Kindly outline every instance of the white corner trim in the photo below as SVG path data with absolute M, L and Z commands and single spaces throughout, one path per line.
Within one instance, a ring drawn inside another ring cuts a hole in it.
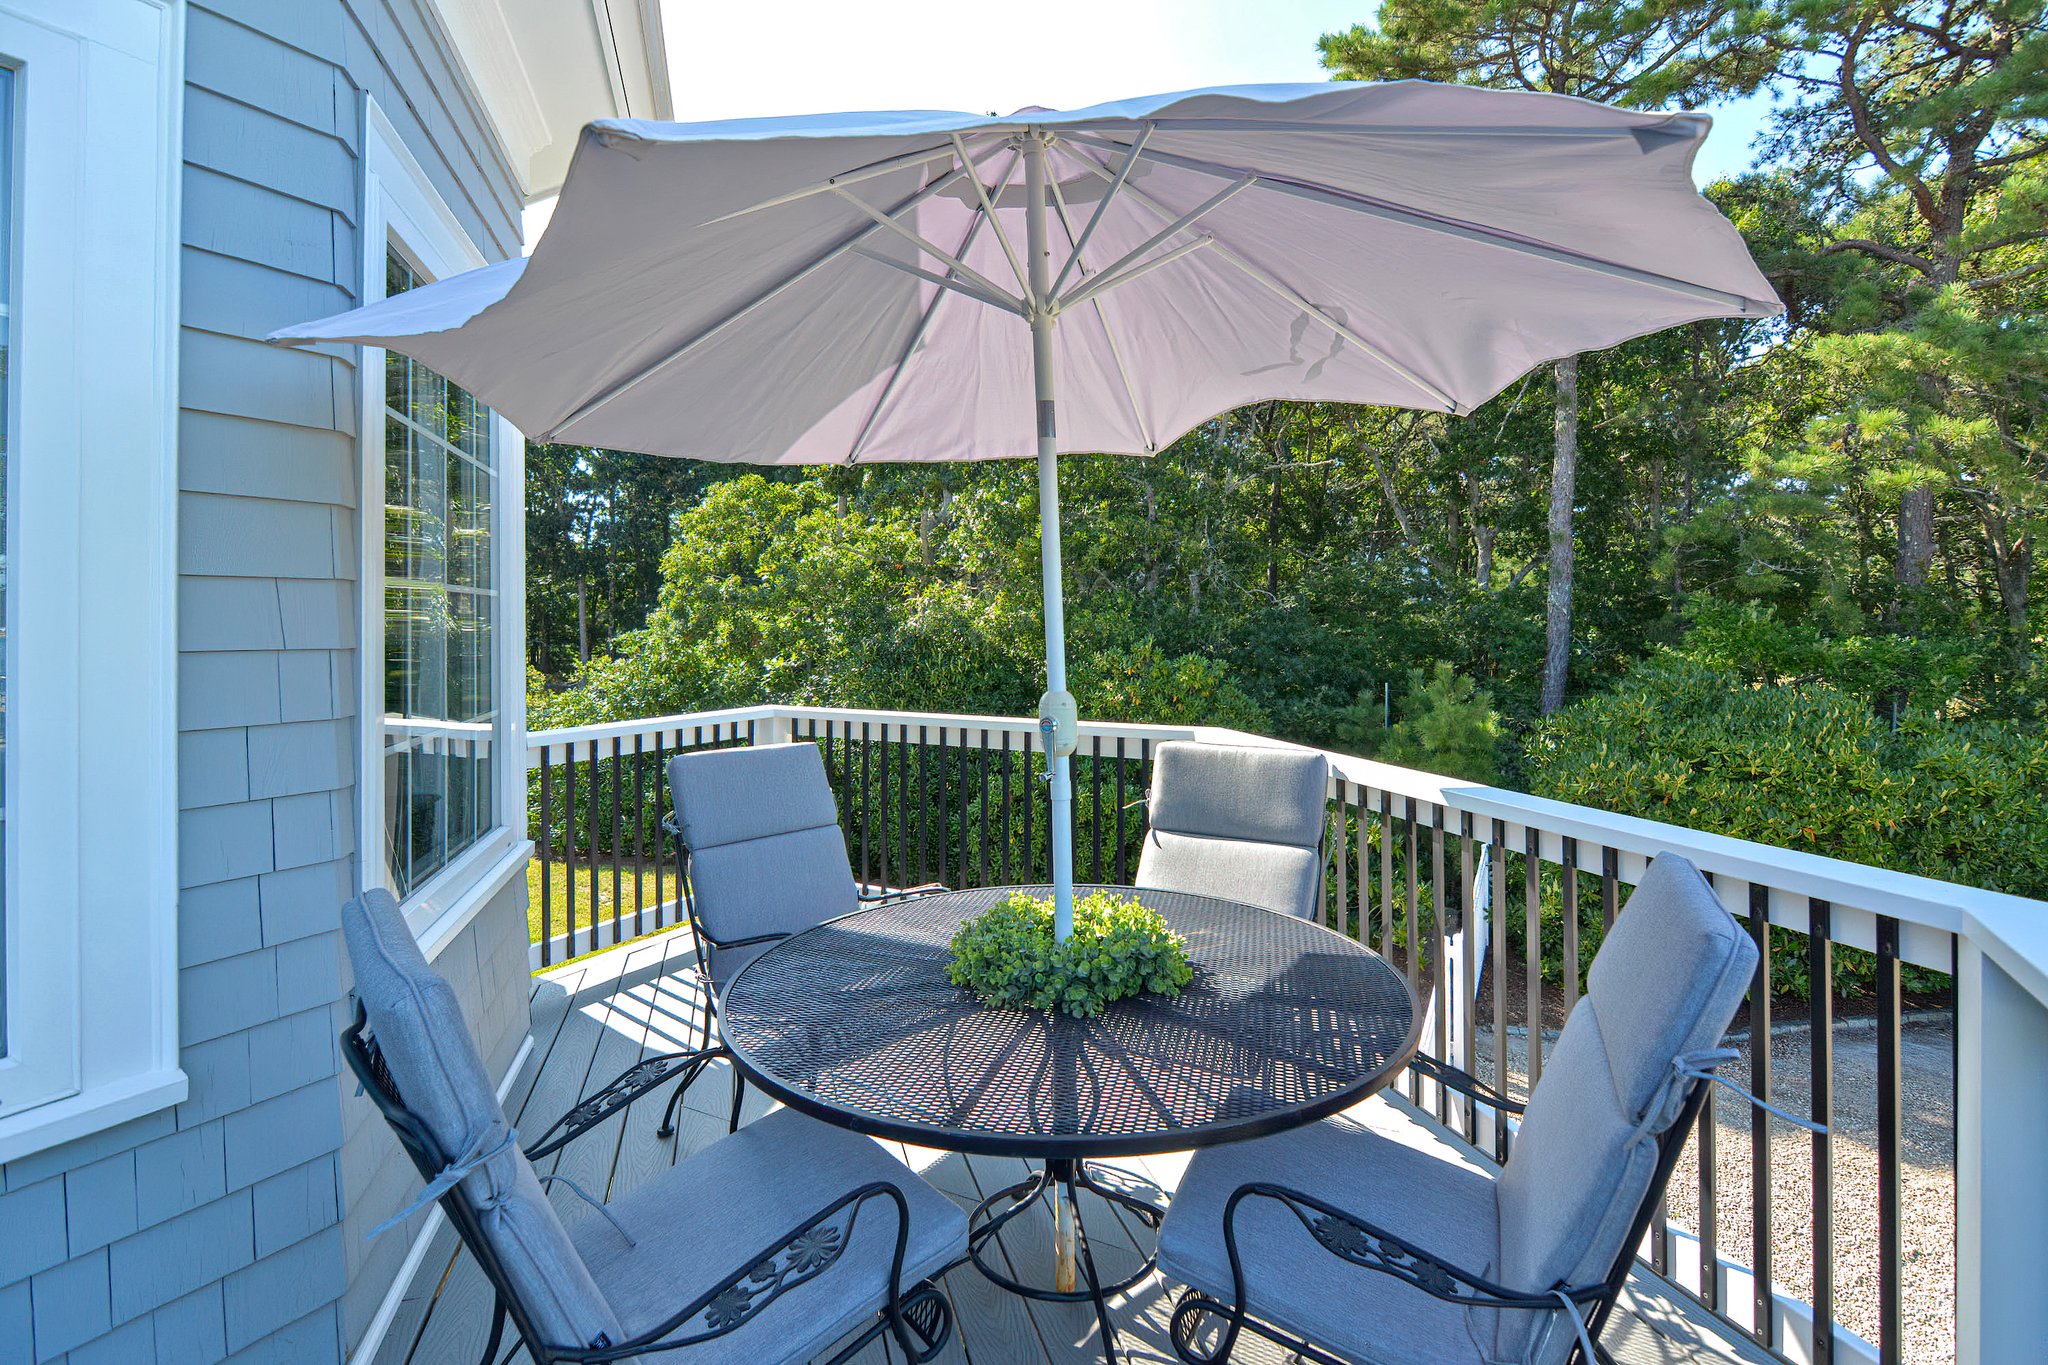
M 130 1076 L 0 1119 L 0 1164 L 87 1136 L 187 1100 L 190 1081 L 182 1070 L 174 1066 Z
M 349 1365 L 367 1365 L 374 1360 L 396 1316 L 412 1280 L 422 1264 L 435 1236 L 446 1219 L 438 1201 L 429 1213 L 357 1347 L 349 1356 Z M 501 1105 L 536 1045 L 530 1031 L 495 1089 Z
M 466 886 L 460 895 L 427 924 L 418 930 L 419 945 L 424 956 L 431 962 L 516 878 L 522 877 L 535 848 L 529 839 L 521 839 Z
M 529 70 L 518 49 L 502 0 L 432 0 L 430 7 L 467 82 L 517 166 L 522 183 L 528 178 L 531 157 L 552 142 L 546 115 Z

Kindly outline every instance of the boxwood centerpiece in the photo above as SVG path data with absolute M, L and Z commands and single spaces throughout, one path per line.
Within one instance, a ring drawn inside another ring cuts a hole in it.
M 1052 901 L 1014 892 L 962 925 L 951 942 L 950 980 L 995 1007 L 1062 1011 L 1077 1017 L 1098 1017 L 1111 1002 L 1149 992 L 1175 996 L 1194 976 L 1183 943 L 1158 913 L 1129 896 L 1096 890 L 1075 902 L 1072 938 L 1062 944 L 1055 939 Z

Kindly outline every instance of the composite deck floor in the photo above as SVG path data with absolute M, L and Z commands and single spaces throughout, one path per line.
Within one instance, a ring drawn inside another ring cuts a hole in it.
M 505 1110 L 520 1130 L 537 1134 L 578 1099 L 642 1057 L 687 1046 L 696 1009 L 688 932 L 676 931 L 624 945 L 534 976 L 531 1005 L 532 1050 L 506 1096 Z M 1027 1302 L 995 1287 L 971 1267 L 962 1267 L 944 1282 L 955 1309 L 956 1331 L 938 1365 L 1061 1365 L 1103 1360 L 1092 1308 Z M 613 1199 L 725 1134 L 730 1093 L 729 1076 L 718 1070 L 692 1084 L 675 1138 L 656 1137 L 662 1091 L 541 1162 L 542 1172 L 568 1176 L 598 1199 Z M 375 1358 L 375 1365 L 469 1365 L 482 1355 L 490 1318 L 490 1291 L 444 1222 L 435 1234 Z M 1621 1365 L 1717 1365 L 1728 1361 L 1765 1362 L 1769 1357 L 1720 1337 L 1689 1302 L 1647 1276 L 1634 1283 L 1602 1342 Z M 1121 1352 L 1133 1365 L 1175 1365 L 1165 1328 L 1177 1290 L 1155 1274 L 1112 1303 Z M 912 1148 L 884 1144 L 965 1208 L 1022 1177 L 1024 1162 Z M 1105 1279 L 1120 1278 L 1138 1263 L 1150 1233 L 1097 1199 L 1083 1207 L 1085 1223 Z M 1042 1206 L 1011 1221 L 999 1236 L 1003 1256 L 1018 1279 L 1047 1284 L 1050 1272 L 1050 1213 Z M 1172 1155 L 1119 1161 L 1168 1191 L 1176 1184 L 1186 1156 Z M 1247 1339 L 1236 1352 L 1243 1365 L 1282 1365 L 1281 1351 Z M 565 1219 L 589 1213 L 560 1182 L 549 1187 Z M 766 1113 L 770 1102 L 750 1089 L 742 1119 Z M 870 1346 L 858 1365 L 884 1365 L 880 1343 Z M 659 1359 L 688 1360 L 685 1350 Z

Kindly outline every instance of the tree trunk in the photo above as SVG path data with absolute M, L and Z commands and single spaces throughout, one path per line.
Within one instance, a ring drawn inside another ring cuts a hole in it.
M 1547 716 L 1563 705 L 1567 682 L 1571 639 L 1573 555 L 1573 522 L 1578 444 L 1578 357 L 1561 358 L 1555 365 L 1554 449 L 1549 516 L 1549 571 L 1546 610 L 1546 648 L 1541 687 L 1540 711 Z
M 579 660 L 585 664 L 589 661 L 589 638 L 586 599 L 586 584 L 580 578 L 577 585 L 577 617 Z
M 1897 531 L 1896 582 L 1901 589 L 1910 590 L 1925 586 L 1935 551 L 1934 523 L 1935 493 L 1931 486 L 1915 484 L 1902 492 Z

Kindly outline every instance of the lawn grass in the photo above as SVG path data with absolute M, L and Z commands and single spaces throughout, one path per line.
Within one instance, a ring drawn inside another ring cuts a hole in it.
M 594 868 L 580 858 L 574 867 L 575 921 L 579 946 L 585 942 L 595 903 L 600 946 L 611 946 L 611 918 L 613 911 L 613 875 L 608 858 Z M 632 936 L 637 892 L 643 930 L 652 930 L 655 922 L 655 876 L 652 861 L 637 865 L 622 858 L 619 873 L 619 904 L 623 938 Z M 560 935 L 567 927 L 571 870 L 559 858 L 546 868 L 551 912 L 550 933 Z M 527 866 L 529 943 L 541 942 L 543 864 L 537 856 Z M 674 866 L 665 863 L 661 883 L 662 897 L 672 900 L 679 898 Z

